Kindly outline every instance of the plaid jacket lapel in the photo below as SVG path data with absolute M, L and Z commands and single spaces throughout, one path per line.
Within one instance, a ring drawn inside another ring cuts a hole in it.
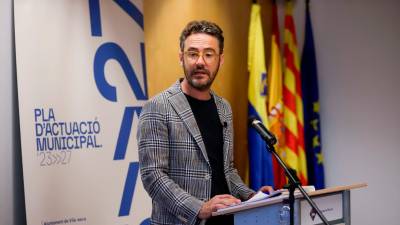
M 223 141 L 224 141 L 223 145 L 224 163 L 224 167 L 227 168 L 229 167 L 229 163 L 230 163 L 228 155 L 230 146 L 229 147 L 231 136 L 230 138 L 231 135 L 229 127 L 229 119 L 227 118 L 227 114 L 225 105 L 220 97 L 219 97 L 213 92 L 212 91 L 217 108 L 220 120 L 222 124 L 223 128 Z
M 186 126 L 189 132 L 193 137 L 198 145 L 205 159 L 209 164 L 209 161 L 204 143 L 199 129 L 195 118 L 188 102 L 185 95 L 181 90 L 180 85 L 179 81 L 173 85 L 169 90 L 170 96 L 168 100 L 178 115 L 182 120 Z

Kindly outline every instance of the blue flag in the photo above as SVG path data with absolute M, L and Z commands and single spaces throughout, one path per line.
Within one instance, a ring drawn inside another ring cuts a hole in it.
M 306 2 L 306 14 L 305 37 L 303 53 L 301 63 L 302 85 L 303 96 L 304 116 L 305 146 L 307 158 L 307 162 L 308 180 L 310 185 L 314 185 L 317 189 L 321 189 L 325 187 L 324 180 L 324 175 L 323 158 L 321 150 L 321 138 L 319 108 L 318 80 L 317 77 L 317 69 L 315 52 L 309 7 L 309 1 Z
M 252 4 L 248 43 L 248 69 L 250 74 L 249 78 L 248 89 L 249 108 L 248 115 L 257 118 L 268 127 L 268 123 L 266 106 L 267 86 L 267 78 L 265 62 L 264 43 L 261 20 L 261 9 L 259 4 Z M 273 171 L 271 154 L 267 151 L 265 142 L 257 132 L 253 128 L 249 128 L 248 133 L 249 158 L 250 176 L 250 187 L 255 190 L 258 190 L 261 186 L 268 185 L 273 185 Z

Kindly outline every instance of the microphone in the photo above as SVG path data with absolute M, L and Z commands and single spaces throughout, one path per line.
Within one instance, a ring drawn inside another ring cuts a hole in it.
M 277 140 L 275 136 L 263 125 L 261 121 L 257 120 L 256 117 L 252 116 L 250 116 L 249 119 L 249 125 L 253 127 L 261 137 L 265 140 L 268 145 L 268 146 L 272 146 L 276 144 L 277 142 Z
M 228 125 L 226 121 L 223 121 L 222 125 L 224 129 L 225 128 L 228 126 Z

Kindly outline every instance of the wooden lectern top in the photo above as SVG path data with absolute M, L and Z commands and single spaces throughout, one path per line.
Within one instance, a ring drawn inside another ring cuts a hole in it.
M 356 184 L 344 186 L 341 186 L 331 187 L 319 190 L 318 190 L 311 192 L 307 193 L 311 196 L 313 196 L 325 194 L 342 191 L 347 190 L 357 189 L 360 188 L 367 187 L 367 183 L 360 183 Z
M 223 215 L 230 214 L 245 210 L 261 207 L 271 205 L 277 203 L 284 201 L 283 200 L 288 198 L 288 194 L 284 194 L 279 196 L 270 198 L 263 200 L 258 201 L 249 203 L 245 203 L 243 202 L 237 205 L 218 210 L 217 212 L 213 212 L 212 215 L 213 216 Z M 328 194 L 342 191 L 367 187 L 367 183 L 361 183 L 357 184 L 349 185 L 345 186 L 341 186 L 331 187 L 319 190 L 313 191 L 308 193 L 311 197 L 316 196 Z M 302 193 L 298 192 L 295 192 L 295 197 L 297 198 L 301 198 L 303 197 Z

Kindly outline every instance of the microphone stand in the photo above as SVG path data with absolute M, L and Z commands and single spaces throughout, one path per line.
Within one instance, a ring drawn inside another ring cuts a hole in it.
M 298 188 L 304 197 L 308 202 L 312 208 L 316 211 L 318 215 L 321 219 L 325 225 L 329 225 L 328 221 L 327 220 L 315 203 L 309 196 L 299 183 L 294 177 L 280 157 L 276 152 L 274 147 L 273 144 L 266 141 L 267 147 L 268 145 L 267 149 L 270 153 L 274 155 L 280 165 L 284 170 L 287 177 L 288 177 L 290 186 L 289 187 L 289 196 L 290 218 L 290 225 L 294 225 L 294 199 L 295 201 L 294 194 L 295 188 Z
M 295 198 L 294 194 L 296 186 L 293 182 L 289 180 L 289 185 L 287 185 L 287 187 L 289 191 L 289 196 L 288 201 L 284 200 L 284 203 L 289 203 L 290 214 L 290 225 L 294 225 L 294 206 Z M 289 169 L 289 171 L 295 179 L 297 184 L 298 183 L 299 183 L 296 175 L 293 175 L 293 170 Z

